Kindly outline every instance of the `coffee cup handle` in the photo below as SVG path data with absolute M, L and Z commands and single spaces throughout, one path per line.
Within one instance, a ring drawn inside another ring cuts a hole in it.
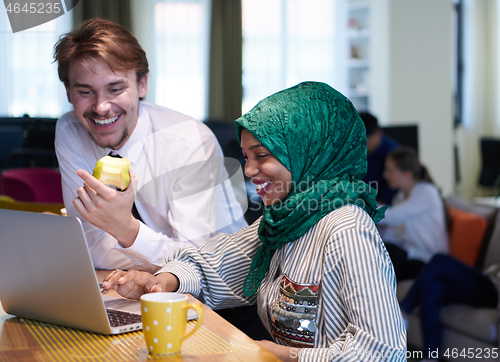
M 183 340 L 189 337 L 195 333 L 199 328 L 202 324 L 203 320 L 203 314 L 202 310 L 200 306 L 195 304 L 188 304 L 183 307 L 183 309 L 189 310 L 187 309 L 194 309 L 197 313 L 198 316 L 196 324 L 191 331 L 190 331 L 186 333 L 181 336 L 181 340 Z

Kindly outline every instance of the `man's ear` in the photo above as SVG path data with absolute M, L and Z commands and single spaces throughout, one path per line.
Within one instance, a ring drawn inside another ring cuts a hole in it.
M 138 84 L 139 92 L 139 98 L 141 98 L 141 99 L 145 97 L 147 93 L 147 86 L 148 78 L 148 74 L 146 74 L 139 80 Z
M 70 90 L 68 85 L 65 85 L 66 92 L 67 98 L 69 103 L 72 104 L 71 95 Z

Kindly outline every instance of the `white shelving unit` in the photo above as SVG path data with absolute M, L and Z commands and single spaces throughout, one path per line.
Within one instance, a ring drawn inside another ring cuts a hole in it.
M 348 57 L 347 66 L 347 75 L 348 97 L 359 111 L 367 110 L 370 102 L 369 95 L 370 86 L 369 82 L 370 74 L 370 58 L 370 0 L 348 0 L 347 3 L 347 50 Z
M 349 97 L 358 110 L 367 110 L 376 115 L 382 126 L 413 124 L 418 124 L 419 134 L 419 156 L 445 194 L 453 189 L 454 174 L 453 170 L 452 109 L 453 81 L 452 77 L 453 45 L 453 0 L 338 0 L 341 8 L 338 15 L 345 17 L 338 23 L 339 33 L 343 35 L 342 50 L 342 82 L 344 94 Z

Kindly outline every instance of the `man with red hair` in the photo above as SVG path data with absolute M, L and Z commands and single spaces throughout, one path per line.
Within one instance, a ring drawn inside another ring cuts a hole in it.
M 236 201 L 227 172 L 222 163 L 223 155 L 215 136 L 204 124 L 178 112 L 143 101 L 147 93 L 148 63 L 145 53 L 134 36 L 122 26 L 103 19 L 92 19 L 60 39 L 55 47 L 54 57 L 58 65 L 59 78 L 64 83 L 69 101 L 74 109 L 61 117 L 57 122 L 55 146 L 62 177 L 64 202 L 69 216 L 83 217 L 82 221 L 95 268 L 140 269 L 154 272 L 172 251 L 185 246 L 201 246 L 211 236 L 220 231 L 232 233 L 247 225 L 244 219 L 241 205 Z M 132 166 L 130 186 L 122 192 L 106 187 L 90 175 L 97 160 L 108 154 L 129 158 Z

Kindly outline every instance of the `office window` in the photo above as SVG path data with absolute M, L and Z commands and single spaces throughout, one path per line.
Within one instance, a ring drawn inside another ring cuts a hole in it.
M 56 64 L 52 62 L 53 47 L 61 34 L 68 32 L 71 28 L 71 15 L 67 14 L 54 20 L 31 29 L 16 33 L 12 33 L 6 11 L 0 11 L 0 78 L 2 82 L 0 89 L 0 117 L 16 117 L 28 114 L 33 117 L 59 117 L 65 112 L 72 108 L 67 101 L 63 84 L 59 81 Z
M 210 9 L 210 0 L 163 0 L 156 3 L 154 7 L 155 11 L 155 40 L 156 52 L 154 69 L 156 80 L 155 103 L 162 105 L 191 116 L 199 120 L 205 120 L 207 112 L 208 49 L 210 29 L 209 25 Z
M 322 81 L 334 86 L 335 79 L 336 9 L 336 0 L 242 0 L 243 14 L 243 112 L 250 110 L 259 100 L 277 91 L 307 80 Z

